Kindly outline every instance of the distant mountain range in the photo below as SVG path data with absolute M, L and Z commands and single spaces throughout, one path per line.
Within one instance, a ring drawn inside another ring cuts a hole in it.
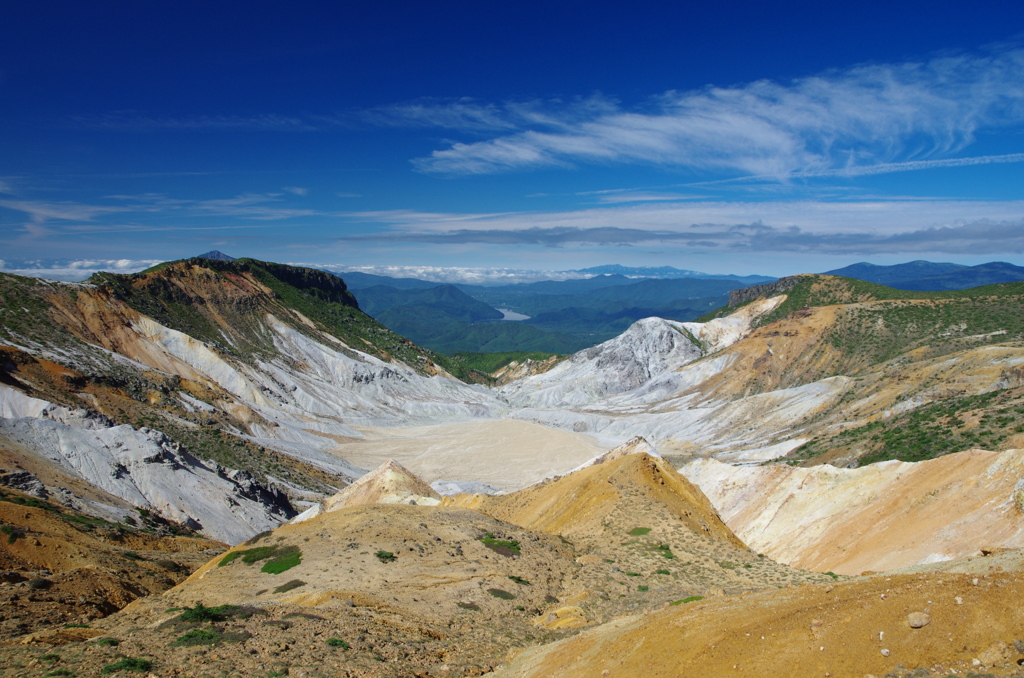
M 617 336 L 639 318 L 657 316 L 685 322 L 726 304 L 729 291 L 747 286 L 746 280 L 736 276 L 698 277 L 631 278 L 620 273 L 598 274 L 588 278 L 495 286 L 441 284 L 409 278 L 401 279 L 362 273 L 340 273 L 359 303 L 360 308 L 394 331 L 441 353 L 531 351 L 568 354 Z M 502 322 L 504 310 L 528 316 L 524 321 Z M 759 282 L 775 280 L 761 276 L 748 277 Z
M 859 279 L 884 285 L 900 290 L 933 291 L 958 290 L 986 285 L 1024 280 L 1024 268 L 1004 262 L 991 262 L 974 266 L 967 266 L 950 263 L 938 263 L 921 260 L 889 266 L 881 266 L 863 262 L 826 272 L 827 274 Z
M 578 273 L 593 274 L 615 274 L 632 277 L 651 278 L 689 278 L 734 280 L 749 285 L 758 284 L 775 280 L 775 278 L 757 275 L 743 276 L 738 276 L 730 274 L 709 274 L 690 270 L 678 269 L 670 266 L 652 267 L 630 267 L 614 264 L 587 268 L 577 270 Z

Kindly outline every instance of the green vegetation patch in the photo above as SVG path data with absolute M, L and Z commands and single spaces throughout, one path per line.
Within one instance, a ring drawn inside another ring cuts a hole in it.
M 861 466 L 886 460 L 921 461 L 974 448 L 995 450 L 1004 445 L 1010 436 L 1024 432 L 1024 400 L 1016 389 L 947 399 L 929 404 L 891 418 L 847 429 L 835 435 L 814 439 L 787 455 L 788 463 L 798 463 L 834 450 L 846 450 L 855 454 Z
M 58 508 L 50 503 L 32 496 L 25 496 L 13 493 L 0 488 L 0 501 L 41 509 L 50 512 L 59 512 Z
M 648 534 L 651 532 L 651 528 L 645 527 L 636 527 L 631 529 L 628 534 L 632 536 L 643 536 Z
M 521 577 L 514 575 L 509 575 L 508 578 L 518 584 L 523 585 L 531 585 L 530 581 Z
M 226 566 L 240 558 L 247 566 L 267 559 L 260 571 L 272 574 L 279 574 L 301 563 L 301 549 L 296 545 L 275 546 L 260 546 L 249 549 L 229 552 L 218 562 L 218 567 Z
M 503 540 L 497 539 L 493 533 L 487 532 L 480 540 L 484 545 L 497 553 L 506 557 L 510 557 L 521 554 L 520 542 L 513 540 Z
M 517 597 L 513 594 L 504 590 L 496 588 L 490 588 L 486 591 L 492 596 L 504 600 L 511 600 Z
M 381 562 L 386 564 L 397 560 L 397 556 L 393 552 L 378 550 L 374 555 Z
M 205 645 L 212 645 L 220 642 L 221 636 L 220 632 L 216 629 L 212 627 L 193 628 L 169 644 L 174 647 L 181 647 Z
M 670 546 L 666 544 L 659 544 L 656 548 L 660 555 L 667 559 L 673 559 L 676 557 L 672 552 Z
M 273 593 L 282 593 L 293 590 L 306 585 L 306 582 L 298 579 L 294 579 L 278 587 L 274 588 Z
M 481 608 L 476 604 L 472 602 L 467 603 L 465 602 L 458 602 L 457 605 L 459 608 L 472 611 L 480 611 Z
M 648 585 L 638 585 L 637 589 L 641 592 L 646 592 L 650 589 Z
M 676 605 L 685 604 L 698 601 L 703 600 L 703 596 L 695 595 L 679 600 L 671 602 L 670 605 Z
M 452 354 L 452 358 L 461 362 L 468 368 L 484 373 L 492 373 L 506 366 L 514 361 L 523 362 L 527 360 L 538 361 L 546 360 L 559 354 L 535 351 L 531 352 L 523 351 L 503 351 L 505 352 L 485 353 L 461 352 Z
M 350 644 L 344 640 L 337 638 L 333 638 L 326 639 L 327 646 L 340 648 L 344 650 L 349 648 Z
M 144 673 L 150 671 L 153 666 L 153 662 L 147 659 L 139 658 L 124 657 L 117 662 L 105 666 L 101 671 L 102 674 L 107 674 L 119 671 L 128 671 Z
M 659 569 L 654 573 L 662 575 L 667 575 L 671 574 L 669 570 L 667 569 Z
M 25 532 L 19 528 L 8 525 L 0 525 L 0 532 L 7 535 L 7 544 L 14 544 L 19 539 L 24 538 Z
M 210 607 L 204 606 L 202 602 L 197 602 L 194 608 L 185 608 L 183 612 L 177 618 L 184 622 L 196 622 L 200 623 L 207 622 L 221 622 L 228 618 L 238 615 L 242 610 L 241 606 L 225 605 Z

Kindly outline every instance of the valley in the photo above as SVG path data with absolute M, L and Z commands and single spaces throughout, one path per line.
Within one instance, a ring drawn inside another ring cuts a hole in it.
M 247 259 L 228 261 L 194 258 L 127 275 L 98 274 L 85 283 L 58 283 L 0 274 L 0 543 L 0 633 L 7 662 L 0 675 L 96 675 L 139 667 L 156 675 L 544 676 L 549 675 L 952 675 L 1016 675 L 1024 660 L 1020 613 L 1012 602 L 1024 572 L 1024 282 L 927 293 L 823 274 L 796 276 L 745 290 L 738 280 L 697 281 L 699 294 L 733 295 L 703 315 L 631 318 L 617 332 L 565 357 L 523 353 L 474 363 L 421 347 L 370 316 L 420 319 L 402 308 L 445 306 L 459 322 L 480 320 L 490 307 L 460 288 L 350 287 L 330 273 Z M 544 316 L 537 288 L 474 292 L 532 318 Z M 585 292 L 606 302 L 628 283 L 604 278 Z M 652 309 L 669 303 L 667 282 L 648 286 Z M 913 612 L 930 620 L 918 628 L 906 621 Z

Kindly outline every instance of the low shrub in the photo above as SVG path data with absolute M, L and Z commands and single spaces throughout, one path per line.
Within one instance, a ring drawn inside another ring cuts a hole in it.
M 296 579 L 294 579 L 280 586 L 279 586 L 274 589 L 274 593 L 283 593 L 306 585 L 306 582 Z
M 521 550 L 520 543 L 515 540 L 503 540 L 497 539 L 492 533 L 488 532 L 480 540 L 483 544 L 492 550 L 501 555 L 508 557 L 521 554 Z
M 19 539 L 24 538 L 25 534 L 23 530 L 9 525 L 2 525 L 0 528 L 0 532 L 2 532 L 8 536 L 8 544 L 14 544 Z
M 151 670 L 153 665 L 152 661 L 148 659 L 124 657 L 117 662 L 105 666 L 101 671 L 102 674 L 107 674 L 119 671 L 147 672 Z
M 210 627 L 193 628 L 169 644 L 174 647 L 184 647 L 204 645 L 212 645 L 220 642 L 221 634 L 215 629 Z
M 397 558 L 394 553 L 387 551 L 379 550 L 375 553 L 375 557 L 381 562 L 386 564 L 397 560 Z
M 339 647 L 342 649 L 347 649 L 350 647 L 349 643 L 341 639 L 332 637 L 326 641 L 328 646 L 335 647 Z
M 222 621 L 228 617 L 232 616 L 241 609 L 239 606 L 230 605 L 226 605 L 211 607 L 204 606 L 201 602 L 197 602 L 194 608 L 185 608 L 183 612 L 179 615 L 178 619 L 185 622 L 217 622 Z

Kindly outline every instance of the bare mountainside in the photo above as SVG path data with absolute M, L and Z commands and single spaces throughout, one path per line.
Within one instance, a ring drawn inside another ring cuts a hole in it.
M 795 583 L 833 581 L 836 577 L 797 571 L 750 552 L 718 518 L 703 494 L 637 441 L 553 482 L 505 496 L 527 523 L 558 493 L 555 521 L 539 531 L 463 507 L 364 503 L 371 497 L 388 497 L 400 488 L 422 492 L 423 482 L 388 464 L 363 483 L 359 502 L 340 506 L 353 493 L 344 489 L 332 504 L 340 508 L 267 532 L 212 559 L 180 585 L 162 595 L 141 599 L 75 636 L 92 636 L 80 650 L 68 638 L 48 637 L 34 642 L 64 643 L 62 667 L 92 673 L 114 658 L 100 643 L 117 641 L 117 651 L 136 658 L 151 657 L 153 669 L 163 675 L 304 671 L 311 675 L 478 675 L 491 670 L 522 647 L 563 638 L 627 612 L 648 611 L 701 598 Z M 12 654 L 12 664 L 30 661 L 38 652 L 24 645 Z
M 181 527 L 154 519 L 152 515 L 137 513 L 129 522 L 111 523 L 37 497 L 45 493 L 41 484 L 26 472 L 1 477 L 5 484 L 19 484 L 32 493 L 0 487 L 0 522 L 4 535 L 0 542 L 0 585 L 4 588 L 2 612 L 0 616 L 0 638 L 7 639 L 38 632 L 43 636 L 67 624 L 85 624 L 114 612 L 139 597 L 164 591 L 178 583 L 204 563 L 227 548 L 225 544 L 191 536 Z
M 920 459 L 928 456 L 903 457 L 926 445 L 942 453 L 992 445 L 1005 450 L 1015 445 L 1012 435 L 1024 430 L 1020 396 L 1024 361 L 1024 325 L 1021 320 L 1024 286 L 1015 283 L 948 293 L 903 292 L 859 281 L 823 276 L 802 276 L 789 281 L 785 292 L 729 310 L 730 314 L 700 323 L 674 323 L 657 319 L 642 320 L 619 338 L 577 354 L 549 371 L 502 387 L 499 392 L 519 408 L 513 416 L 574 430 L 608 436 L 643 435 L 665 454 L 680 458 L 711 456 L 729 462 L 758 462 L 786 456 L 794 461 L 856 465 L 861 457 Z M 940 431 L 927 423 L 948 424 L 962 440 L 959 446 L 939 444 Z M 977 426 L 988 410 L 999 410 L 994 417 Z M 983 399 L 998 397 L 998 409 Z
M 839 469 L 827 464 L 800 469 L 781 464 L 751 467 L 732 466 L 708 459 L 691 462 L 680 470 L 692 481 L 703 488 L 728 525 L 754 548 L 782 562 L 818 571 L 828 570 L 853 575 L 868 570 L 881 571 L 974 555 L 983 547 L 1024 548 L 1024 497 L 1019 497 L 1021 480 L 1024 476 L 1024 450 L 994 452 L 971 450 L 917 463 L 883 462 L 855 469 Z
M 0 457 L 18 483 L 46 495 L 58 512 L 76 510 L 112 525 L 147 516 L 143 529 L 204 533 L 236 545 L 173 589 L 83 627 L 51 629 L 7 644 L 7 676 L 45 668 L 93 675 L 126 654 L 160 675 L 478 675 L 497 669 L 512 675 L 727 675 L 757 669 L 772 675 L 949 675 L 947 669 L 1013 675 L 1024 655 L 1015 600 L 1021 570 L 1021 528 L 1020 448 L 1024 425 L 1024 284 L 944 293 L 905 292 L 831 276 L 797 276 L 735 296 L 736 306 L 696 323 L 643 319 L 617 338 L 489 390 L 456 364 L 404 341 L 360 312 L 340 279 L 319 272 L 251 261 L 215 262 L 188 260 L 131 276 L 100 276 L 82 286 L 3 276 Z M 46 599 L 18 584 L 8 586 L 13 620 L 51 603 L 73 607 L 74 598 Z M 7 551 L 19 573 L 39 565 L 13 560 L 28 540 L 13 538 Z
M 89 284 L 60 284 L 5 275 L 0 279 L 4 302 L 2 310 L 3 375 L 0 392 L 4 418 L 0 438 L 29 456 L 24 463 L 57 466 L 133 506 L 143 506 L 234 543 L 291 518 L 296 513 L 289 501 L 323 497 L 365 472 L 332 453 L 339 441 L 364 437 L 355 427 L 453 421 L 494 416 L 501 404 L 489 393 L 453 378 L 445 368 L 446 359 L 412 345 L 361 313 L 341 280 L 327 273 L 246 260 L 231 262 L 188 260 L 130 276 L 100 275 Z M 117 514 L 123 506 L 96 507 Z

